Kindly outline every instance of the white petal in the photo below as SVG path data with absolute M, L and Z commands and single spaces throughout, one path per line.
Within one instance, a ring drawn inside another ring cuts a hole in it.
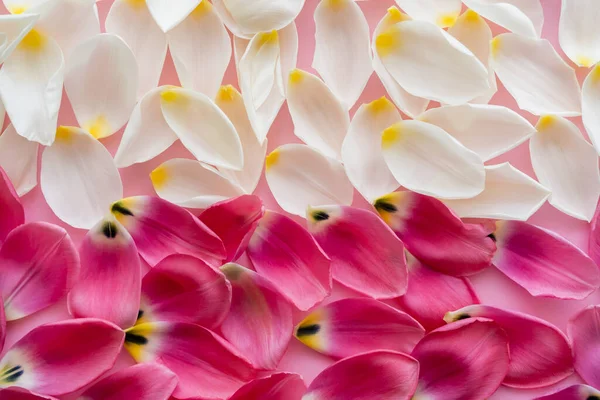
M 401 185 L 412 191 L 444 199 L 457 199 L 474 197 L 484 190 L 485 174 L 483 162 L 478 155 L 465 147 L 445 131 L 437 126 L 419 121 L 414 120 L 400 122 L 385 130 L 382 136 L 382 146 L 384 158 L 393 175 Z
M 167 38 L 152 17 L 144 1 L 115 0 L 106 18 L 106 31 L 118 35 L 126 42 L 133 52 L 138 63 L 139 74 L 138 97 L 142 97 L 146 93 L 158 85 L 167 51 Z
M 490 64 L 490 42 L 492 39 L 492 32 L 485 20 L 472 10 L 468 10 L 458 18 L 456 22 L 447 32 L 467 47 L 482 63 L 488 69 L 488 80 L 490 87 L 487 93 L 472 100 L 471 103 L 478 103 L 487 104 L 497 91 L 497 87 L 495 74 Z
M 49 0 L 2 0 L 3 4 L 10 13 L 16 15 L 28 12 L 29 8 L 30 9 Z
M 20 42 L 31 30 L 33 28 L 39 17 L 38 15 L 24 14 L 19 15 L 0 15 L 0 31 L 3 35 L 2 46 L 0 53 L 0 63 L 2 63 L 9 57 L 12 52 Z
M 241 171 L 237 171 L 223 168 L 218 168 L 220 173 L 239 186 L 247 193 L 252 193 L 255 189 L 260 179 L 262 172 L 267 149 L 267 140 L 261 145 L 253 130 L 248 117 L 241 94 L 234 88 L 230 85 L 221 88 L 217 96 L 216 101 L 217 106 L 224 112 L 233 124 L 240 138 L 244 155 L 244 167 Z
M 120 169 L 138 163 L 147 161 L 155 157 L 164 151 L 176 141 L 177 137 L 165 120 L 161 108 L 161 94 L 167 87 L 162 87 L 156 88 L 146 94 L 135 107 L 126 127 L 119 147 L 115 156 L 115 162 Z
M 54 39 L 33 29 L 28 33 L 6 61 L 0 71 L 0 93 L 7 112 L 18 134 L 30 140 L 38 142 L 44 145 L 51 145 L 55 138 L 58 113 L 61 102 L 64 73 L 64 58 L 60 48 Z
M 42 156 L 40 180 L 42 192 L 48 204 L 53 211 L 62 221 L 76 228 L 90 229 L 108 212 L 111 204 L 123 197 L 121 178 L 110 154 L 102 144 L 85 131 L 78 128 L 60 126 L 56 132 L 57 139 L 53 145 L 45 149 Z
M 310 73 L 300 70 L 294 70 L 289 74 L 287 102 L 294 126 L 294 134 L 309 145 L 330 158 L 341 159 L 341 148 L 350 123 L 348 112 L 338 99 L 320 79 Z
M 589 137 L 600 155 L 600 113 L 597 112 L 600 110 L 600 66 L 596 65 L 590 72 L 584 81 L 582 88 L 582 120 Z
M 168 33 L 169 48 L 174 61 L 178 76 L 183 87 L 200 92 L 211 98 L 215 97 L 220 86 L 230 61 L 232 52 L 231 39 L 219 17 L 214 10 L 210 2 L 202 1 L 198 7 L 180 24 Z
M 457 106 L 448 106 L 430 109 L 420 116 L 419 120 L 435 125 L 443 129 L 465 146 L 479 155 L 483 161 L 487 161 L 514 148 L 528 139 L 536 132 L 535 128 L 524 118 L 515 112 L 503 106 L 491 105 L 477 105 L 466 104 Z
M 156 22 L 163 31 L 163 32 L 167 32 L 179 24 L 199 5 L 201 1 L 209 1 L 207 0 L 179 0 L 175 1 L 171 0 L 146 0 L 147 6 Z M 133 0 L 137 2 L 142 0 Z
M 303 8 L 305 0 L 256 0 L 252 1 L 242 0 L 222 0 L 223 5 L 225 6 L 233 19 L 243 32 L 250 33 L 264 32 L 281 29 L 288 25 L 293 21 Z
M 346 176 L 342 163 L 327 157 L 305 145 L 297 144 L 286 144 L 278 148 L 268 155 L 266 162 L 266 178 L 270 189 L 277 202 L 285 211 L 305 218 L 307 206 L 330 205 L 336 204 L 347 205 L 352 204 L 353 188 Z
M 390 27 L 395 24 L 411 18 L 407 15 L 402 13 L 395 7 L 390 7 L 387 12 L 376 28 L 373 37 L 372 45 L 373 55 L 373 67 L 375 71 L 392 100 L 401 111 L 413 118 L 425 111 L 429 103 L 429 100 L 412 95 L 402 88 L 390 74 L 382 63 L 376 50 L 376 37 Z
M 426 21 L 436 24 L 443 28 L 449 27 L 453 25 L 457 19 L 460 13 L 462 4 L 460 0 L 396 0 L 396 3 L 409 15 L 414 19 Z
M 205 95 L 185 89 L 172 87 L 161 91 L 161 106 L 164 118 L 186 148 L 200 161 L 217 166 L 238 170 L 243 167 L 243 154 L 239 137 L 233 125 L 222 111 Z
M 37 185 L 37 175 L 38 143 L 30 141 L 18 135 L 15 130 L 11 123 L 0 137 L 0 166 L 7 174 L 14 186 L 19 196 L 23 196 Z
M 457 215 L 463 218 L 483 218 L 517 220 L 526 220 L 542 206 L 550 195 L 550 191 L 536 181 L 507 163 L 497 165 L 485 166 L 486 173 L 485 188 L 483 192 L 471 199 L 453 200 L 444 201 Z
M 184 159 L 171 159 L 153 170 L 150 176 L 154 187 L 159 197 L 183 207 L 204 209 L 217 202 L 244 194 L 243 190 L 238 186 L 230 181 L 213 168 L 194 160 Z
M 250 43 L 250 40 L 234 36 L 233 41 L 234 57 L 237 71 L 239 75 L 239 63 L 241 59 L 245 53 Z
M 547 114 L 555 114 L 565 116 L 578 116 L 581 112 L 580 89 L 574 70 L 565 63 L 547 40 L 530 38 L 516 34 L 509 33 L 496 36 L 492 42 L 492 65 L 499 79 L 517 102 L 520 108 L 536 115 Z
M 255 33 L 245 31 L 233 18 L 231 14 L 226 7 L 223 0 L 211 0 L 216 12 L 219 14 L 221 20 L 226 26 L 233 34 L 237 38 L 245 39 L 249 41 L 253 37 Z M 240 56 L 244 54 L 242 52 Z
M 363 91 L 373 71 L 370 46 L 370 33 L 368 23 L 359 6 L 352 0 L 321 0 L 314 13 L 316 31 L 315 35 L 316 43 L 312 67 L 316 69 L 324 81 L 348 109 L 353 106 Z
M 568 57 L 575 63 L 580 66 L 589 67 L 600 61 L 600 26 L 597 21 L 600 16 L 600 8 L 597 0 L 563 0 L 559 25 L 559 40 L 561 47 Z
M 489 90 L 488 73 L 484 65 L 462 44 L 439 27 L 424 21 L 405 21 L 392 26 L 378 35 L 375 40 L 377 53 L 385 67 L 394 79 L 406 90 L 413 95 L 451 104 L 461 104 L 484 94 Z
M 462 0 L 465 5 L 484 17 L 512 32 L 526 36 L 533 37 L 539 37 L 541 36 L 544 19 L 543 8 L 539 0 Z
M 367 104 L 363 104 L 357 111 L 353 118 L 342 148 L 342 159 L 348 177 L 356 189 L 370 202 L 397 189 L 399 185 L 385 163 L 381 148 L 381 134 L 387 128 L 401 120 L 400 114 L 389 100 L 384 97 Z
M 594 213 L 600 194 L 600 174 L 598 168 L 598 155 L 593 147 L 582 136 L 578 128 L 571 122 L 561 117 L 547 115 L 541 117 L 536 126 L 538 133 L 530 139 L 530 149 L 532 165 L 540 183 L 551 190 L 552 194 L 549 201 L 553 206 L 567 214 L 579 219 L 590 221 Z
M 276 84 L 281 85 L 279 88 L 282 94 L 287 94 L 287 78 L 292 70 L 296 69 L 298 54 L 298 34 L 296 25 L 293 21 L 291 24 L 279 31 L 280 56 L 281 72 L 281 79 L 276 80 Z
M 81 43 L 74 49 L 68 62 L 65 74 L 65 88 L 79 125 L 98 139 L 112 135 L 126 123 L 136 103 L 138 74 L 135 56 L 125 42 L 118 36 L 111 34 L 101 34 Z

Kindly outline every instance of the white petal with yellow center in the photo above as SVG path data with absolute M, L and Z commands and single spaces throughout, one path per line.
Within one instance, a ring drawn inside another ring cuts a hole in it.
M 515 33 L 526 36 L 533 37 L 541 37 L 544 20 L 543 8 L 539 0 L 462 0 L 465 5 L 487 19 Z
M 0 63 L 4 62 L 10 55 L 20 42 L 33 28 L 39 17 L 38 15 L 28 14 L 17 14 L 13 15 L 0 15 L 0 31 L 2 34 L 2 44 L 0 50 Z
M 449 27 L 453 26 L 460 13 L 462 4 L 460 0 L 396 0 L 396 2 L 400 8 L 414 19 L 421 20 L 433 23 L 443 28 Z
M 597 23 L 600 16 L 600 5 L 597 0 L 563 0 L 559 25 L 559 40 L 561 48 L 572 61 L 578 65 L 584 67 L 590 67 L 600 61 L 600 24 Z

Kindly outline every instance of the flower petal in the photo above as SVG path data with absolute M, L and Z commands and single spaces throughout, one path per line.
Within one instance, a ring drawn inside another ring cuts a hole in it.
M 55 398 L 34 393 L 25 389 L 14 387 L 15 386 L 4 389 L 0 389 L 0 397 L 4 400 L 56 400 Z
M 4 35 L 4 43 L 0 51 L 0 63 L 5 62 L 22 40 L 32 29 L 39 18 L 37 14 L 23 14 L 1 15 L 0 18 L 0 31 Z M 6 4 L 10 1 L 12 2 L 18 0 L 4 0 L 5 5 L 9 10 L 19 6 L 15 4 Z
M 180 24 L 203 0 L 181 0 L 173 4 L 172 2 L 165 0 L 146 0 L 147 6 L 152 16 L 163 32 L 167 32 Z
M 544 15 L 542 6 L 539 0 L 463 0 L 464 4 L 482 16 L 514 33 L 531 37 L 540 37 L 544 20 Z
M 485 172 L 482 160 L 476 153 L 466 148 L 444 130 L 434 125 L 414 120 L 396 123 L 383 131 L 381 144 L 384 158 L 395 179 L 403 186 L 416 192 L 440 198 L 449 199 L 471 198 L 482 192 L 485 184 Z
M 426 265 L 439 272 L 454 276 L 464 276 L 476 273 L 489 266 L 496 247 L 493 240 L 486 235 L 490 234 L 480 225 L 463 223 L 455 214 L 437 199 L 411 192 L 394 192 L 375 201 L 374 205 L 384 221 L 390 226 L 406 246 L 407 250 Z M 430 221 L 437 221 L 433 225 Z
M 536 39 L 511 33 L 507 33 L 496 36 L 491 43 L 492 66 L 498 77 L 508 91 L 515 99 L 519 107 L 536 115 L 547 114 L 554 114 L 564 116 L 577 116 L 581 114 L 581 91 L 574 71 L 559 55 L 548 41 L 544 39 Z
M 248 383 L 242 387 L 231 396 L 228 400 L 246 400 L 250 399 L 257 400 L 301 400 L 303 395 L 306 391 L 306 387 L 300 375 L 285 372 L 283 373 L 278 373 L 262 378 L 258 378 Z
M 559 329 L 543 320 L 526 314 L 514 312 L 483 305 L 472 305 L 453 312 L 449 312 L 445 318 L 448 322 L 466 318 L 484 318 L 491 319 L 500 326 L 507 336 L 510 349 L 510 366 L 502 384 L 510 387 L 521 388 L 533 388 L 547 386 L 557 382 L 572 374 L 573 370 L 573 359 L 571 353 L 571 349 L 566 337 Z
M 597 354 L 598 344 L 598 335 L 596 334 L 600 328 L 599 318 L 600 312 L 600 306 L 589 306 L 576 314 L 569 322 L 568 329 L 568 334 L 573 347 L 574 361 L 574 365 L 575 369 L 585 382 L 595 386 L 599 386 L 600 382 L 599 366 Z
M 76 249 L 68 234 L 63 228 L 44 222 L 32 222 L 15 228 L 7 237 L 0 250 L 0 264 L 3 272 L 0 281 L 0 293 L 4 303 L 6 319 L 10 321 L 24 317 L 45 308 L 54 303 L 67 294 L 79 276 L 79 257 Z
M 590 72 L 585 79 L 582 88 L 582 118 L 584 126 L 592 143 L 600 153 L 600 145 L 600 116 L 597 115 L 596 111 L 600 105 L 600 66 L 595 66 Z
M 118 170 L 111 155 L 105 147 L 87 132 L 79 128 L 61 126 L 56 130 L 57 140 L 53 145 L 44 150 L 41 160 L 40 184 L 44 198 L 54 213 L 63 221 L 76 228 L 91 228 L 108 212 L 111 203 L 121 198 L 123 194 L 123 187 Z
M 307 310 L 324 300 L 331 292 L 331 276 L 330 261 L 307 230 L 290 218 L 282 214 L 272 211 L 266 211 L 248 244 L 247 254 L 257 272 L 276 286 L 281 289 L 281 293 L 300 310 Z
M 3 348 L 5 344 L 5 340 L 7 331 L 7 324 L 6 317 L 4 309 L 4 306 L 2 302 L 0 302 L 0 347 Z
M 541 117 L 536 126 L 538 133 L 530 139 L 530 151 L 533 168 L 541 184 L 552 191 L 549 201 L 553 206 L 567 214 L 576 218 L 588 221 L 592 219 L 600 194 L 600 173 L 598 167 L 598 155 L 594 148 L 583 138 L 578 128 L 570 121 L 561 117 L 547 115 Z
M 12 183 L 5 171 L 0 166 L 0 246 L 12 230 L 25 222 L 24 209 L 20 202 L 19 197 Z
M 340 206 L 326 206 L 307 209 L 308 228 L 325 252 L 332 260 L 332 273 L 335 280 L 359 292 L 377 299 L 383 299 L 401 296 L 406 292 L 407 284 L 407 276 L 406 261 L 403 244 L 389 227 L 384 224 L 373 212 L 356 208 Z
M 0 136 L 0 167 L 3 168 L 6 174 L 15 185 L 15 189 L 18 195 L 23 196 L 37 185 L 37 175 L 38 143 L 30 141 L 18 135 L 13 125 L 11 123 Z
M 600 392 L 594 388 L 590 386 L 582 384 L 576 384 L 556 392 L 549 395 L 544 396 L 535 398 L 534 400 L 585 400 L 596 397 L 600 397 Z
M 600 47 L 597 43 L 597 37 L 600 36 L 600 31 L 596 23 L 597 5 L 594 1 L 588 0 L 581 1 L 565 0 L 562 4 L 559 27 L 559 40 L 561 48 L 572 61 L 578 65 L 584 67 L 590 67 L 600 61 Z
M 242 31 L 252 34 L 282 29 L 291 23 L 297 16 L 304 6 L 305 0 L 266 0 L 258 2 L 250 3 L 244 0 L 222 0 L 224 5 L 232 17 L 234 21 L 238 24 Z
M 454 25 L 460 13 L 462 3 L 458 0 L 396 0 L 396 3 L 409 15 L 414 19 L 433 23 L 443 28 L 450 27 Z

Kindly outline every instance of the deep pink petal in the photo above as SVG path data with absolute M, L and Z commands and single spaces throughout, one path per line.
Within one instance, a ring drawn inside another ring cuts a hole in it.
M 224 265 L 221 269 L 232 285 L 232 301 L 230 311 L 223 323 L 221 329 L 224 337 L 245 355 L 257 369 L 272 370 L 276 368 L 287 347 L 293 333 L 292 312 L 291 305 L 277 290 L 272 283 L 254 272 L 239 265 L 231 263 Z
M 229 400 L 301 400 L 306 391 L 306 387 L 300 375 L 289 373 L 277 373 L 263 378 L 258 378 L 248 383 L 239 389 Z
M 596 305 L 587 307 L 572 318 L 569 323 L 568 328 L 568 334 L 573 347 L 574 361 L 575 371 L 589 384 L 596 387 L 600 387 L 600 306 Z
M 3 304 L 0 301 L 0 353 L 4 346 L 6 335 L 6 325 L 7 323 Z
M 323 371 L 311 383 L 303 400 L 403 400 L 410 400 L 416 388 L 419 372 L 419 363 L 413 358 L 405 354 L 389 351 L 375 351 L 346 358 L 339 361 Z
M 600 265 L 600 203 L 599 203 L 594 216 L 591 222 L 591 229 L 589 239 L 589 253 L 590 257 L 594 260 L 597 265 Z
M 283 295 L 301 310 L 307 310 L 324 300 L 331 292 L 331 262 L 318 245 L 310 233 L 302 226 L 286 216 L 272 211 L 267 211 L 261 220 L 248 245 L 247 253 L 256 271 L 279 287 Z
M 186 255 L 171 255 L 164 259 L 144 276 L 142 283 L 142 296 L 138 323 L 153 321 L 166 321 L 195 323 L 208 328 L 214 328 L 220 325 L 229 311 L 231 300 L 231 286 L 220 271 L 214 269 L 200 259 Z
M 509 368 L 509 350 L 507 336 L 499 326 L 492 321 L 481 319 L 468 319 L 438 328 L 430 333 L 414 348 L 412 355 L 420 362 L 420 374 L 416 397 L 431 400 L 479 400 L 487 398 L 496 391 L 502 382 Z
M 264 213 L 264 207 L 260 197 L 253 195 L 243 195 L 238 197 L 220 202 L 213 205 L 204 211 L 199 218 L 205 225 L 221 238 L 226 249 L 227 253 L 226 261 L 234 261 L 239 258 L 246 249 L 246 246 Z
M 0 399 L 3 400 L 56 400 L 54 397 L 46 396 L 34 393 L 25 389 L 20 388 L 16 387 L 11 387 L 4 389 L 0 389 Z
M 118 220 L 129 232 L 133 238 L 140 254 L 152 267 L 170 254 L 188 254 L 199 258 L 214 267 L 219 267 L 224 261 L 226 257 L 225 249 L 221 239 L 188 211 L 178 206 L 156 197 L 146 196 L 125 198 L 113 204 L 111 208 L 112 212 Z
M 7 237 L 0 251 L 0 265 L 2 269 L 0 276 L 0 293 L 4 302 L 4 306 L 7 320 L 14 320 L 24 317 L 40 310 L 54 303 L 67 294 L 75 282 L 79 274 L 79 257 L 76 249 L 68 234 L 63 228 L 44 222 L 34 222 L 20 226 L 12 231 Z
M 444 325 L 444 316 L 449 310 L 453 310 L 473 304 L 478 304 L 479 300 L 468 278 L 455 277 L 437 272 L 429 268 L 411 255 L 407 255 L 409 276 L 407 293 L 398 299 L 402 308 L 421 323 L 426 330 L 432 330 Z
M 502 221 L 497 223 L 497 228 L 494 234 L 497 241 L 498 250 L 493 259 L 493 264 L 511 279 L 535 296 L 552 297 L 564 299 L 583 299 L 600 287 L 600 271 L 594 261 L 578 248 L 560 236 L 548 230 L 521 221 Z
M 308 214 L 309 227 L 310 231 L 332 261 L 332 273 L 335 280 L 359 292 L 377 299 L 392 298 L 400 296 L 405 293 L 407 285 L 407 274 L 406 261 L 403 244 L 389 228 L 372 212 L 355 208 L 343 206 L 329 206 L 309 209 Z
M 98 223 L 85 237 L 80 248 L 81 268 L 80 278 L 69 294 L 68 301 L 69 310 L 74 317 L 91 317 L 103 319 L 114 323 L 122 328 L 129 328 L 135 323 L 139 309 L 141 284 L 141 265 L 137 249 L 133 240 L 128 232 L 111 215 Z
M 489 266 L 496 247 L 492 239 L 488 237 L 485 228 L 478 224 L 468 224 L 463 222 L 445 205 L 435 198 L 411 192 L 406 191 L 391 193 L 376 200 L 374 205 L 381 217 L 394 231 L 403 242 L 410 253 L 433 269 L 452 276 L 467 276 L 476 273 Z
M 568 387 L 557 392 L 544 396 L 535 398 L 534 400 L 595 400 L 600 399 L 600 392 L 594 388 L 590 386 L 582 384 L 577 384 Z
M 535 388 L 551 385 L 565 378 L 573 373 L 573 360 L 570 346 L 565 335 L 556 327 L 543 320 L 526 314 L 509 311 L 485 305 L 473 305 L 448 313 L 445 319 L 449 322 L 472 317 L 478 317 L 491 319 L 505 331 L 509 341 L 510 353 L 510 363 L 509 370 L 503 382 L 504 385 L 519 388 Z
M 112 367 L 123 345 L 124 332 L 111 323 L 95 319 L 74 319 L 45 325 L 35 328 L 15 344 L 0 361 L 0 386 L 18 386 L 38 393 L 57 396 L 75 391 L 90 383 Z
M 0 166 L 0 245 L 4 241 L 8 234 L 15 228 L 25 222 L 24 210 L 21 204 L 17 193 L 8 177 L 2 168 Z

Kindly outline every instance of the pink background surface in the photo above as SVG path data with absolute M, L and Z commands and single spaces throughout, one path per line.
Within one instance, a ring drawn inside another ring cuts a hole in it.
M 596 292 L 583 301 L 569 301 L 552 299 L 534 298 L 494 268 L 489 268 L 471 279 L 483 303 L 529 313 L 542 318 L 556 325 L 564 332 L 570 317 L 586 305 L 600 303 L 600 294 Z M 193 157 L 178 141 L 166 152 L 153 160 L 120 170 L 126 196 L 145 194 L 155 195 L 148 174 L 162 162 L 175 157 Z M 546 204 L 531 218 L 530 222 L 558 232 L 587 252 L 589 224 L 572 218 Z M 308 385 L 315 376 L 334 361 L 309 349 L 293 339 L 280 365 L 280 370 L 301 373 Z M 296 21 L 300 40 L 298 67 L 314 72 L 311 67 L 314 48 L 314 29 L 313 12 L 320 0 L 307 0 L 304 9 Z M 28 331 L 39 324 L 69 318 L 64 299 L 55 306 L 24 319 L 9 323 L 6 350 Z M 46 204 L 38 186 L 22 198 L 26 211 L 27 221 L 47 221 L 66 227 L 77 245 L 86 232 L 68 227 L 55 216 Z M 293 134 L 293 126 L 285 104 L 269 133 L 269 151 L 285 143 L 300 142 Z M 567 58 L 558 46 L 558 23 L 560 11 L 560 0 L 541 0 L 544 7 L 545 20 L 543 37 L 549 39 L 566 61 Z M 535 396 L 552 392 L 579 381 L 575 375 L 551 387 L 539 390 L 519 391 L 501 387 L 491 399 L 531 399 Z M 528 144 L 523 144 L 512 151 L 487 163 L 492 164 L 508 161 L 517 168 L 534 177 L 529 156 Z M 389 6 L 395 5 L 394 0 L 371 0 L 358 3 L 366 15 L 372 32 Z M 387 94 L 374 73 L 365 91 L 351 112 L 352 115 L 360 104 L 374 100 Z M 514 100 L 499 82 L 499 90 L 490 103 L 504 105 L 519 112 L 534 124 L 538 118 L 518 109 Z M 268 209 L 280 210 L 269 190 L 263 175 L 256 192 L 263 200 Z M 63 92 L 63 104 L 60 112 L 59 123 L 63 125 L 78 125 L 67 98 Z M 160 84 L 179 84 L 172 61 L 168 54 Z M 101 142 L 114 154 L 121 139 L 122 130 Z M 238 88 L 234 63 L 232 59 L 223 84 L 232 84 Z M 113 0 L 103 0 L 98 3 L 101 27 Z M 350 290 L 341 288 L 336 284 L 333 297 L 328 302 L 342 297 L 355 296 Z M 368 203 L 355 192 L 354 206 L 368 207 Z M 118 367 L 133 363 L 124 352 L 119 359 Z M 581 84 L 587 73 L 587 69 L 574 67 L 576 71 Z M 502 33 L 503 29 L 491 24 L 494 34 Z M 581 118 L 572 118 L 582 130 Z M 295 323 L 300 320 L 304 314 L 297 313 Z M 245 256 L 240 263 L 248 266 Z

